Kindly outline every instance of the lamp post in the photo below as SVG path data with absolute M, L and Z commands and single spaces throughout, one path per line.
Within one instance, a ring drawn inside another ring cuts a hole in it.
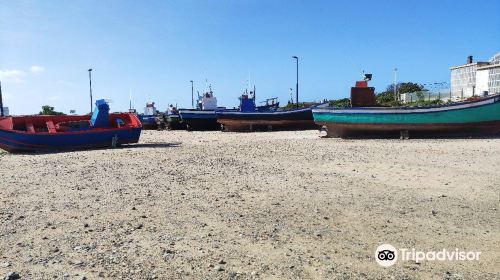
M 192 96 L 192 107 L 194 110 L 194 91 L 193 80 L 190 80 L 191 84 Z
M 296 107 L 299 108 L 298 90 L 298 60 L 299 60 L 297 56 L 293 56 L 292 59 L 293 57 L 296 61 Z
M 0 117 L 4 117 L 3 101 L 2 97 L 1 82 L 0 83 Z
M 395 68 L 394 69 L 394 99 L 395 101 L 400 99 L 397 98 L 397 70 L 399 69 Z
M 89 75 L 89 83 L 90 97 L 91 113 L 92 115 L 93 109 L 93 103 L 92 90 L 91 73 L 93 69 L 91 68 L 88 69 Z

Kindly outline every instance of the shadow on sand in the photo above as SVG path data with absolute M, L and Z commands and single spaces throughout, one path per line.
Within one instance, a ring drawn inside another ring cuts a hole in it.
M 175 142 L 171 143 L 143 143 L 130 145 L 122 146 L 122 148 L 164 148 L 178 147 L 179 146 L 183 143 L 180 142 Z
M 476 139 L 500 139 L 500 135 L 412 135 L 408 138 L 402 138 L 396 135 L 353 135 L 341 137 L 332 137 L 322 134 L 318 137 L 323 138 L 334 138 L 348 140 L 370 140 L 374 139 L 381 140 L 395 140 L 393 139 L 402 140 L 422 139 L 435 140 L 453 140 Z
M 65 153 L 80 152 L 91 151 L 95 150 L 102 151 L 106 150 L 117 149 L 117 150 L 131 148 L 131 149 L 144 148 L 169 148 L 181 146 L 182 142 L 175 142 L 173 143 L 150 143 L 132 144 L 122 145 L 116 148 L 107 147 L 95 148 L 70 149 L 55 150 L 25 151 L 16 151 L 9 154 L 26 155 L 33 155 L 54 154 Z M 4 153 L 7 154 L 9 153 Z

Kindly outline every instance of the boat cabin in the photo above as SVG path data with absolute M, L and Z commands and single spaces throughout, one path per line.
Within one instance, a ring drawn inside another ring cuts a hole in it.
M 352 107 L 365 107 L 376 106 L 375 89 L 376 88 L 368 86 L 368 81 L 370 81 L 372 77 L 372 74 L 365 74 L 364 80 L 360 81 L 356 81 L 355 87 L 351 87 L 350 101 Z
M 213 110 L 217 109 L 217 98 L 213 96 L 213 91 L 212 93 L 211 87 L 209 91 L 204 93 L 203 95 L 198 97 L 197 109 L 200 110 Z

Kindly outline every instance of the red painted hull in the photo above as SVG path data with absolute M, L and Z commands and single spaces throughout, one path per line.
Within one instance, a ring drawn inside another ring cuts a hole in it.
M 110 127 L 104 128 L 85 127 L 76 129 L 66 127 L 65 125 L 78 123 L 83 125 L 91 116 L 29 116 L 11 117 L 0 119 L 0 148 L 10 152 L 37 151 L 76 150 L 82 149 L 110 147 L 116 144 L 123 144 L 138 143 L 142 127 L 137 117 L 132 114 L 110 114 Z M 124 123 L 118 123 L 119 120 Z

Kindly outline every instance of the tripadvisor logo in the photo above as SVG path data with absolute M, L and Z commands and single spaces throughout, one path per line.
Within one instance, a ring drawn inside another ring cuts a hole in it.
M 383 244 L 378 246 L 375 252 L 375 259 L 378 264 L 384 267 L 388 267 L 394 265 L 399 258 L 402 261 L 412 261 L 419 263 L 422 261 L 478 261 L 482 252 L 472 251 L 465 251 L 457 249 L 451 250 L 443 249 L 439 251 L 428 251 L 426 252 L 417 250 L 414 248 L 410 249 L 404 248 L 397 249 L 393 246 L 389 244 Z
M 397 252 L 396 248 L 389 244 L 382 244 L 376 249 L 375 254 L 375 258 L 377 263 L 382 266 L 387 267 L 391 266 L 395 264 L 397 260 Z

